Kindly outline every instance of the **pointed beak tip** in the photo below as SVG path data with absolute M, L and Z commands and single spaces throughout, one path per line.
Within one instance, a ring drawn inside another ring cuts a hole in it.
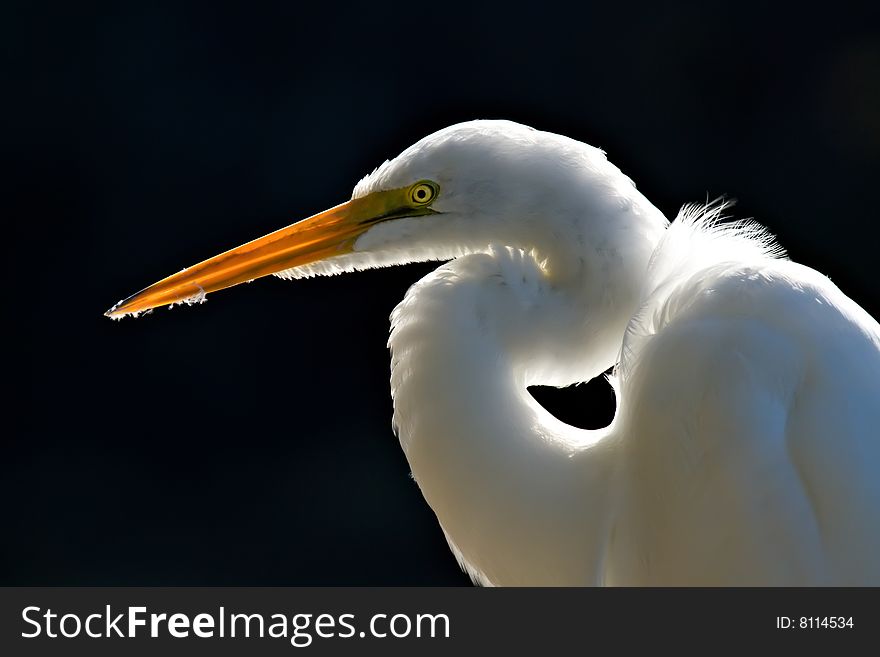
M 125 304 L 125 300 L 121 300 L 116 303 L 109 309 L 103 313 L 104 317 L 115 320 L 120 320 L 126 316 L 132 314 L 122 309 Z

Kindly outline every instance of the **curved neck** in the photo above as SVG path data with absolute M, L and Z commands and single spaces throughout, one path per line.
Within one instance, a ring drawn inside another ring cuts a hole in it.
M 480 583 L 513 585 L 600 584 L 613 500 L 613 445 L 601 440 L 608 431 L 586 432 L 563 424 L 538 405 L 525 389 L 532 383 L 560 384 L 588 378 L 612 365 L 614 350 L 603 346 L 604 354 L 590 359 L 590 345 L 597 341 L 620 344 L 626 319 L 637 300 L 620 309 L 597 301 L 595 313 L 585 319 L 584 290 L 554 285 L 531 257 L 506 248 L 454 260 L 413 286 L 392 316 L 392 390 L 395 406 L 395 425 L 414 476 L 464 567 Z

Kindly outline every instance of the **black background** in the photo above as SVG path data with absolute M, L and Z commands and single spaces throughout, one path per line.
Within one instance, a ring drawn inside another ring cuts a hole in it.
M 0 34 L 4 61 L 3 230 L 6 420 L 0 460 L 1 584 L 465 584 L 414 482 L 390 426 L 386 317 L 410 284 L 432 269 L 432 264 L 290 283 L 269 278 L 215 295 L 200 308 L 163 310 L 137 321 L 111 322 L 101 315 L 115 301 L 185 266 L 346 199 L 357 179 L 428 132 L 470 118 L 508 118 L 599 145 L 671 219 L 682 203 L 726 193 L 739 199 L 737 216 L 754 216 L 770 228 L 793 257 L 824 272 L 875 316 L 879 315 L 877 175 L 880 171 L 880 37 L 878 11 L 845 3 L 614 3 L 456 4 L 210 3 L 4 3 Z M 563 418 L 586 427 L 603 423 L 611 406 L 606 389 L 595 385 L 538 396 Z

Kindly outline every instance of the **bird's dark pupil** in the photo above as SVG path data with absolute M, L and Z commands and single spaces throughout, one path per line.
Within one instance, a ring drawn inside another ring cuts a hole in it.
M 420 199 L 422 199 L 425 197 L 426 193 L 424 190 L 419 190 L 417 193 L 417 197 Z

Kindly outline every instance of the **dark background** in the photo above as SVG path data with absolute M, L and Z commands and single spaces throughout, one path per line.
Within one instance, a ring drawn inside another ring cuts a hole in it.
M 532 6 L 432 3 L 338 5 L 330 3 L 107 3 L 4 3 L 0 31 L 3 54 L 3 215 L 5 425 L 0 456 L 0 584 L 465 584 L 409 472 L 390 425 L 386 318 L 408 286 L 434 266 L 421 265 L 297 283 L 266 279 L 218 294 L 204 306 L 156 312 L 138 321 L 111 322 L 101 315 L 113 302 L 184 266 L 347 199 L 356 180 L 428 132 L 470 118 L 508 118 L 599 145 L 671 219 L 682 203 L 726 193 L 740 199 L 735 213 L 763 221 L 795 258 L 825 273 L 875 316 L 879 315 L 877 178 L 880 168 L 880 23 L 877 11 L 840 2 L 785 7 L 780 3 L 536 3 Z M 606 422 L 612 402 L 601 384 L 536 394 L 556 414 L 583 427 Z

